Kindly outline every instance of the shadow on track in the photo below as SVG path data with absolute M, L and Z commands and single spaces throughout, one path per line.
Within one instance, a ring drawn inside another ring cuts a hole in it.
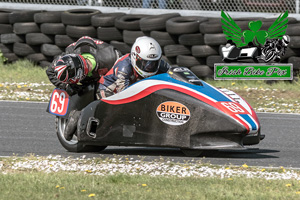
M 211 158 L 236 158 L 255 159 L 276 158 L 280 158 L 274 155 L 280 151 L 277 150 L 252 148 L 254 149 L 236 150 L 214 150 L 204 151 L 202 155 L 198 158 L 204 157 Z M 100 154 L 104 154 L 106 155 L 110 154 L 112 155 L 114 154 L 119 155 L 150 156 L 176 157 L 187 157 L 177 148 L 163 148 L 141 147 L 133 147 L 119 148 L 119 147 L 114 149 L 110 148 L 100 152 Z M 267 155 L 270 154 L 272 155 Z

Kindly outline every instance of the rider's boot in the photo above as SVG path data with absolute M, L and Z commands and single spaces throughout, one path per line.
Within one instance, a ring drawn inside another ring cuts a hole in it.
M 74 110 L 70 112 L 69 116 L 64 132 L 64 136 L 67 141 L 70 141 L 75 133 L 75 132 L 77 128 L 77 123 L 79 119 L 80 115 L 80 113 L 81 111 Z

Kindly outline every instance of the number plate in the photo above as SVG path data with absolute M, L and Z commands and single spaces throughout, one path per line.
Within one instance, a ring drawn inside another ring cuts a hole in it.
M 66 91 L 58 89 L 55 89 L 52 93 L 50 101 L 49 108 L 50 113 L 54 114 L 55 115 L 62 116 L 66 115 L 68 109 L 69 101 L 69 96 Z
M 219 104 L 224 111 L 229 114 L 249 114 L 249 112 L 244 108 L 243 107 L 243 106 L 237 103 L 233 102 L 219 102 L 216 104 Z

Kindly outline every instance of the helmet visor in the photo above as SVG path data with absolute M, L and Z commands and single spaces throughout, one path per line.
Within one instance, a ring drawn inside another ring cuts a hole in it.
M 139 55 L 136 55 L 136 66 L 140 69 L 145 72 L 156 72 L 158 69 L 160 63 L 160 59 L 153 61 L 146 60 L 142 59 Z

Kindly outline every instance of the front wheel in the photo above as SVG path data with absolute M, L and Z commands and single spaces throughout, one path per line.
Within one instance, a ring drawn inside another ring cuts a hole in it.
M 107 147 L 105 146 L 94 146 L 86 145 L 78 141 L 77 136 L 74 134 L 72 139 L 69 141 L 65 139 L 64 134 L 65 126 L 66 128 L 67 119 L 62 118 L 60 117 L 56 117 L 55 124 L 56 122 L 56 131 L 59 141 L 63 147 L 67 150 L 71 152 L 98 152 L 103 150 Z

